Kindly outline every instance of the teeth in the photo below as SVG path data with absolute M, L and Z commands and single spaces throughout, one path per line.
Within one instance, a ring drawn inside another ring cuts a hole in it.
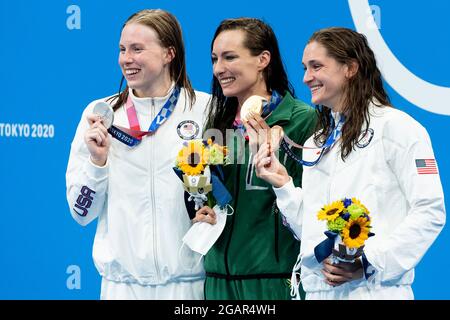
M 310 89 L 312 93 L 316 92 L 318 90 L 323 86 L 321 85 L 313 85 L 315 86 L 311 86 Z
M 236 79 L 233 77 L 229 77 L 231 78 L 226 78 L 220 79 L 220 83 L 222 84 L 226 84 L 230 83 Z
M 125 70 L 126 75 L 133 75 L 139 72 L 139 69 L 129 69 Z

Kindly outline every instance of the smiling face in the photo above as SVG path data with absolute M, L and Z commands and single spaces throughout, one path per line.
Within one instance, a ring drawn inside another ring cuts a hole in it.
M 237 97 L 240 106 L 250 96 L 255 95 L 270 96 L 266 88 L 266 84 L 262 73 L 264 69 L 270 63 L 270 52 L 264 51 L 260 54 L 256 56 L 252 55 L 249 49 L 245 47 L 245 31 L 237 30 L 227 30 L 220 33 L 214 41 L 212 52 L 213 73 L 219 82 L 225 97 Z
M 161 46 L 159 38 L 156 32 L 151 28 L 138 23 L 126 24 L 122 31 L 119 47 L 120 47 L 119 62 L 120 67 L 129 87 L 133 89 L 135 94 L 140 97 L 150 97 L 164 95 L 169 88 L 171 83 L 169 65 L 174 56 L 173 50 Z
M 303 82 L 310 88 L 312 96 L 311 102 L 316 105 L 323 105 L 329 107 L 334 111 L 338 111 L 342 110 L 342 104 L 344 92 L 344 86 L 350 75 L 347 65 L 339 63 L 337 60 L 329 56 L 325 47 L 316 41 L 311 42 L 305 47 L 302 61 L 305 71 Z

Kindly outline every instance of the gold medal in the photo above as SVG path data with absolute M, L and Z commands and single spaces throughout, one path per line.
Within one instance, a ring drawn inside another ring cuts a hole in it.
M 242 121 L 248 121 L 248 118 L 251 113 L 255 113 L 261 115 L 262 111 L 263 102 L 267 102 L 267 100 L 263 97 L 255 95 L 253 95 L 248 98 L 243 104 L 241 108 L 240 115 Z

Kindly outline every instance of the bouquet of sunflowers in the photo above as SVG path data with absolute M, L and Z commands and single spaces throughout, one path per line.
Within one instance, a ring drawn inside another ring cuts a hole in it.
M 315 251 L 316 256 L 320 262 L 325 258 L 332 254 L 332 259 L 334 263 L 341 261 L 348 262 L 352 262 L 357 258 L 362 255 L 365 241 L 374 234 L 370 231 L 371 227 L 370 212 L 357 198 L 345 198 L 342 200 L 336 201 L 324 206 L 317 214 L 318 219 L 327 221 L 327 230 L 325 233 L 329 239 L 316 246 Z
M 207 195 L 212 191 L 214 198 L 219 205 L 224 206 L 230 201 L 231 197 L 221 182 L 221 177 L 223 180 L 223 175 L 220 167 L 229 163 L 228 152 L 227 148 L 214 143 L 211 139 L 206 140 L 196 139 L 184 143 L 183 147 L 178 153 L 174 169 L 175 173 L 179 176 L 183 183 L 184 190 L 188 192 L 189 196 L 188 201 L 194 201 L 196 211 L 203 206 L 206 201 L 211 208 L 214 206 L 213 199 Z

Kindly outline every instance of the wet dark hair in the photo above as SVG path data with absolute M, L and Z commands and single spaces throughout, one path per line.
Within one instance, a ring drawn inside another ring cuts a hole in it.
M 211 53 L 216 38 L 221 32 L 231 30 L 241 30 L 245 32 L 245 39 L 243 44 L 245 48 L 249 49 L 253 56 L 257 56 L 266 50 L 270 52 L 271 56 L 270 62 L 263 72 L 264 78 L 268 92 L 275 90 L 283 96 L 287 91 L 293 96 L 295 96 L 294 90 L 288 79 L 281 57 L 277 39 L 271 27 L 261 20 L 254 18 L 238 18 L 223 20 L 216 30 L 211 43 Z M 228 98 L 224 96 L 222 89 L 219 82 L 215 76 L 213 76 L 211 94 L 212 92 L 212 98 L 210 103 L 208 116 L 205 124 L 206 129 L 213 128 L 220 130 L 225 138 L 225 130 L 231 127 L 236 115 L 238 104 L 237 98 L 233 97 Z
M 344 86 L 342 110 L 346 117 L 346 121 L 342 129 L 341 158 L 344 160 L 355 147 L 364 124 L 366 125 L 365 130 L 369 128 L 369 105 L 372 103 L 378 106 L 388 106 L 392 107 L 390 100 L 383 86 L 382 77 L 381 73 L 377 66 L 375 56 L 368 44 L 367 38 L 362 34 L 346 28 L 333 27 L 319 30 L 312 35 L 307 44 L 316 42 L 323 46 L 327 51 L 327 55 L 331 57 L 341 64 L 350 66 L 356 62 L 358 68 L 354 76 L 352 76 Z M 331 110 L 328 108 L 318 108 L 319 112 L 319 119 L 316 132 L 314 138 L 316 145 L 322 145 L 332 130 L 330 115 Z

